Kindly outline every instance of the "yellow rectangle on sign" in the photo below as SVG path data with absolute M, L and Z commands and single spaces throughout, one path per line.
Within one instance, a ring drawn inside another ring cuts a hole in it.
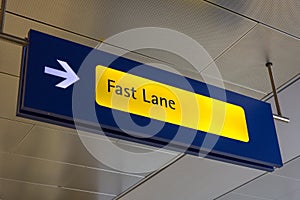
M 244 110 L 242 107 L 218 100 L 178 88 L 144 78 L 100 65 L 96 66 L 96 101 L 99 105 L 110 108 L 154 119 L 189 128 L 198 130 L 209 133 L 244 142 L 248 142 L 249 138 L 248 133 Z

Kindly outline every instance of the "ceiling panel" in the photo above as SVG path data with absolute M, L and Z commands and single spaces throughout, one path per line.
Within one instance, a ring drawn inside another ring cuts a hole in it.
M 240 189 L 235 190 L 233 193 L 238 192 L 243 192 L 243 195 L 248 195 L 281 200 L 284 199 L 288 200 L 290 199 L 294 199 L 299 192 L 300 188 L 298 188 L 300 181 L 300 158 L 298 158 L 300 154 L 300 149 L 298 143 L 300 139 L 299 130 L 300 111 L 299 106 L 296 106 L 300 100 L 300 81 L 299 76 L 294 78 L 295 82 L 291 85 L 286 85 L 287 87 L 279 92 L 279 97 L 281 109 L 284 115 L 289 117 L 291 121 L 287 123 L 276 120 L 275 121 L 283 162 L 289 162 L 281 168 L 275 170 L 270 178 L 271 174 L 260 178 L 247 184 Z M 273 98 L 267 101 L 271 103 L 274 114 L 276 111 L 273 100 Z M 224 198 L 228 196 L 231 197 L 232 192 L 224 196 Z
M 78 36 L 78 35 L 70 33 L 47 26 L 40 23 L 35 22 L 6 13 L 5 17 L 5 21 L 4 32 L 23 38 L 27 37 L 28 31 L 31 29 L 39 30 L 59 37 L 89 46 L 94 47 L 97 45 L 97 42 L 93 40 Z M 20 76 L 21 61 L 22 51 L 22 47 L 8 42 L 6 41 L 0 40 L 0 72 L 4 72 L 16 76 Z
M 15 153 L 29 156 L 47 159 L 57 161 L 98 168 L 103 169 L 111 169 L 104 165 L 94 158 L 86 149 L 82 143 L 78 135 L 71 132 L 67 132 L 48 128 L 47 127 L 35 126 L 30 133 L 22 143 L 15 148 Z M 93 139 L 97 140 L 100 146 L 105 141 L 95 137 Z
M 298 54 L 300 50 L 300 42 L 293 38 L 268 28 L 262 25 L 258 25 L 240 41 L 229 50 L 222 55 L 216 62 L 223 79 L 239 85 L 241 85 L 263 93 L 269 93 L 271 89 L 268 72 L 265 66 L 266 61 L 269 60 L 273 63 L 273 74 L 277 86 L 281 85 L 290 79 L 296 74 L 300 73 L 300 58 Z M 204 75 L 214 76 L 214 70 L 210 67 L 203 72 Z
M 274 173 L 278 175 L 294 179 L 300 181 L 300 158 L 298 158 L 296 159 L 291 161 L 282 168 L 275 171 Z
M 239 85 L 238 84 L 227 81 L 224 80 L 224 88 L 231 91 L 237 92 L 237 93 L 245 95 L 256 99 L 260 99 L 264 97 L 267 94 L 263 92 L 253 89 L 250 88 L 250 87 Z
M 28 20 L 14 15 L 10 13 L 7 13 L 5 27 L 5 31 L 11 34 L 16 35 L 20 37 L 25 37 L 29 29 L 31 28 L 45 32 L 50 34 L 93 47 L 96 46 L 97 42 L 83 37 L 78 36 L 74 34 L 51 27 L 47 26 L 43 24 Z M 163 60 L 169 63 L 168 65 L 172 67 L 177 70 L 185 76 L 198 80 L 202 80 L 202 78 L 191 66 L 188 62 L 178 56 L 173 55 L 167 52 L 163 53 L 163 52 L 159 50 L 144 49 L 137 52 L 145 55 Z M 223 31 L 222 33 L 223 37 L 217 35 L 220 33 L 215 31 L 217 38 L 214 43 L 210 42 L 209 45 L 214 45 L 210 51 L 216 50 L 215 56 L 237 39 L 239 38 L 239 34 L 242 34 L 247 31 L 251 28 L 249 21 L 245 21 L 238 17 L 239 20 L 235 19 L 238 16 L 232 15 L 231 17 L 233 22 L 231 22 L 230 26 L 226 26 L 231 29 L 225 38 Z M 14 74 L 18 76 L 20 68 L 19 66 L 21 50 L 20 49 L 19 54 L 10 53 L 7 57 L 15 56 L 15 59 L 5 59 L 5 61 L 9 62 L 12 67 L 8 69 L 4 68 L 3 71 Z M 225 82 L 226 88 L 232 90 L 246 94 L 256 98 L 263 96 L 259 91 L 254 91 L 243 88 L 233 84 L 229 82 Z M 125 57 L 141 62 L 146 63 L 151 63 L 155 66 L 157 65 L 153 63 L 157 63 L 166 64 L 165 62 L 160 61 L 136 54 L 132 53 L 127 53 Z M 219 42 L 221 38 L 224 40 L 228 40 L 225 45 L 221 48 L 215 48 Z M 224 15 L 223 11 L 213 9 L 214 12 Z M 209 13 L 204 13 L 202 17 L 207 18 Z M 204 3 L 200 3 L 204 7 L 208 6 Z M 205 37 L 202 39 L 202 36 L 200 39 L 206 42 Z M 206 30 L 201 28 L 200 31 L 204 31 Z M 223 30 L 225 28 L 219 27 Z M 160 64 L 158 67 L 162 68 Z M 222 25 L 216 22 L 220 26 Z M 238 26 L 236 27 L 230 27 L 232 26 Z M 210 32 L 210 38 L 212 35 Z M 9 44 L 7 45 L 14 46 Z
M 297 0 L 287 0 L 289 1 L 283 0 L 270 1 L 252 0 L 242 0 L 244 1 L 236 0 L 208 0 L 233 11 L 249 17 L 256 20 L 264 23 L 274 27 L 283 31 L 294 35 L 300 38 L 300 29 L 299 25 L 300 21 L 300 2 Z
M 1 104 L 0 105 L 0 116 L 5 118 L 14 119 L 16 114 L 16 106 L 18 90 L 18 86 L 19 78 L 4 74 L 0 73 L 0 93 L 2 94 L 0 97 Z
M 3 40 L 0 40 L 0 72 L 4 72 L 15 76 L 19 76 L 20 71 L 21 61 L 22 47 L 18 46 Z
M 34 157 L 69 163 L 96 168 L 115 171 L 115 170 L 98 161 L 97 159 L 92 156 L 83 144 L 80 138 L 76 133 L 63 131 L 39 126 L 35 126 L 23 142 L 16 147 L 14 152 L 18 154 Z M 99 136 L 91 133 L 89 134 L 80 132 L 81 136 L 86 141 L 92 142 L 99 147 L 99 152 L 107 152 L 107 154 L 99 154 L 110 159 L 118 160 L 120 166 L 125 166 L 128 164 L 136 164 L 140 166 L 146 166 L 153 165 L 153 168 L 156 169 L 163 165 L 168 161 L 174 158 L 177 154 L 175 153 L 164 151 L 157 152 L 156 161 L 154 164 L 152 159 L 150 163 L 139 163 L 138 160 L 131 160 L 121 159 L 120 153 L 113 149 L 109 149 L 110 139 L 115 145 L 123 150 L 136 153 L 143 153 L 146 158 L 146 153 L 150 152 L 156 149 L 148 146 L 140 145 L 119 141 L 121 142 L 116 143 L 117 140 L 108 138 L 103 136 Z
M 285 196 L 294 191 L 300 189 L 300 181 L 296 181 L 289 178 L 281 177 L 275 175 L 269 174 L 266 175 L 258 179 L 253 181 L 242 187 L 236 190 L 235 192 L 247 195 L 260 197 L 262 198 L 277 199 L 281 199 Z
M 0 168 L 0 177 L 7 179 L 14 179 L 29 182 L 50 185 L 61 186 L 69 188 L 112 194 L 118 194 L 137 182 L 142 178 L 139 177 L 116 173 L 112 173 L 107 171 L 92 169 L 60 163 L 43 160 L 15 155 L 1 153 L 0 156 L 1 163 Z
M 133 148 L 135 147 L 145 149 L 140 151 L 143 151 L 147 152 L 152 151 L 161 151 L 161 152 L 175 156 L 181 154 L 175 151 L 165 149 L 152 146 L 148 145 L 146 145 L 138 143 L 120 139 L 120 140 L 117 141 L 117 145 L 119 145 L 122 149 L 124 146 L 125 150 L 127 147 L 125 146 L 130 146 L 127 148 Z M 130 151 L 131 149 L 127 149 Z M 134 152 L 134 149 L 132 149 L 133 150 Z
M 67 31 L 48 26 L 47 25 L 30 20 L 8 13 L 6 13 L 5 18 L 4 32 L 23 38 L 27 37 L 28 35 L 29 30 L 32 29 L 43 32 L 72 41 L 78 43 L 82 44 L 87 46 L 94 47 L 98 44 L 98 42 L 92 39 L 87 38 Z M 16 53 L 12 53 L 13 56 Z
M 141 145 L 133 145 L 130 143 L 118 141 L 116 144 L 116 146 L 109 143 L 102 143 L 100 146 L 95 139 L 88 137 L 82 139 L 84 143 L 93 153 L 93 155 L 101 160 L 101 162 L 109 163 L 109 166 L 116 168 L 121 171 L 131 173 L 139 173 L 143 175 L 160 168 L 168 162 L 172 160 L 177 154 L 168 152 L 170 151 L 154 151 L 147 146 Z
M 174 73 L 198 80 L 203 80 L 203 79 L 198 71 L 187 60 L 179 55 L 159 49 L 147 48 L 149 49 L 140 49 L 133 52 L 129 52 L 125 51 L 123 57 L 129 58 L 129 59 L 137 61 L 160 69 Z M 117 52 L 115 48 L 111 47 L 108 48 L 105 45 L 105 49 L 109 50 L 107 51 L 112 53 Z
M 143 63 L 148 64 L 151 66 L 158 68 L 190 78 L 196 80 L 205 82 L 206 79 L 209 83 L 211 78 L 211 83 L 218 82 L 216 78 L 212 76 L 212 70 L 209 75 L 206 73 L 201 73 L 195 69 L 192 65 L 182 58 L 169 52 L 161 51 L 163 50 L 148 49 L 139 50 L 134 52 L 124 53 L 124 57 Z M 224 85 L 225 89 L 237 92 L 257 99 L 260 99 L 266 95 L 266 93 L 261 91 L 250 88 L 250 87 L 231 82 L 227 80 L 223 80 Z M 111 52 L 116 51 L 116 47 L 111 47 Z M 162 61 L 165 57 L 166 62 Z M 205 81 L 203 77 L 201 76 L 205 75 Z M 142 56 L 146 54 L 147 56 Z M 118 48 L 118 52 L 120 51 Z M 148 56 L 152 58 L 146 57 Z
M 182 199 L 213 199 L 245 182 L 250 179 L 262 173 L 261 171 L 215 161 L 190 156 L 186 156 L 181 159 L 166 169 L 120 199 L 123 200 L 142 199 L 146 200 L 159 199 L 167 200 Z
M 132 53 L 132 52 L 124 54 L 124 57 L 138 61 L 142 63 L 148 63 L 152 66 L 168 71 L 175 73 L 200 81 L 204 82 L 206 80 L 212 79 L 217 79 L 212 74 L 212 69 L 209 78 L 207 73 L 201 73 L 198 71 L 189 63 L 183 58 L 169 52 L 164 51 L 160 50 L 150 49 L 142 49 L 142 50 L 135 51 L 140 54 Z M 225 89 L 231 90 L 257 99 L 260 99 L 266 95 L 266 93 L 258 90 L 255 90 L 247 86 L 241 85 L 231 82 L 227 80 L 223 80 Z M 157 58 L 161 60 L 152 59 L 148 57 L 141 55 L 147 55 L 153 58 Z M 205 80 L 204 80 L 202 76 L 205 75 Z M 217 81 L 212 80 L 212 83 Z M 163 60 L 167 62 L 159 61 Z M 112 53 L 114 50 L 112 48 Z
M 290 193 L 285 195 L 285 196 L 280 197 L 280 199 L 275 199 L 278 200 L 299 200 L 300 194 L 300 189 L 296 190 Z
M 217 199 L 218 200 L 273 200 L 271 199 L 262 198 L 253 196 L 239 194 L 237 193 L 232 192 L 224 196 Z
M 300 101 L 300 76 L 298 81 L 284 90 L 279 93 L 278 97 L 280 101 L 280 107 L 284 116 L 289 117 L 291 122 L 287 123 L 275 120 L 276 129 L 282 156 L 283 162 L 286 162 L 300 155 L 300 145 L 299 147 L 300 136 L 299 132 L 300 128 L 300 106 L 298 106 Z M 273 106 L 273 112 L 276 113 L 275 107 L 273 103 L 273 99 L 271 99 L 267 102 L 271 102 Z
M 4 200 L 18 200 L 22 199 L 27 200 L 39 199 L 48 200 L 67 200 L 65 199 L 80 200 L 84 199 L 87 200 L 109 200 L 113 199 L 113 195 L 108 195 L 96 193 L 92 193 L 85 191 L 80 191 L 72 190 L 60 187 L 43 185 L 11 180 L 0 179 L 0 197 Z
M 31 18 L 59 27 L 82 34 L 95 38 L 107 38 L 115 34 L 125 30 L 140 27 L 161 27 L 168 28 L 179 31 L 188 35 L 193 38 L 206 48 L 207 51 L 214 57 L 220 54 L 221 52 L 254 26 L 256 23 L 246 19 L 210 5 L 210 4 L 200 1 L 179 1 L 167 0 L 163 1 L 129 0 L 125 1 L 109 0 L 98 1 L 96 0 L 80 1 L 58 0 L 52 1 L 34 0 L 26 1 L 10 0 L 7 4 L 7 11 Z
M 24 138 L 29 131 L 32 127 L 33 125 L 14 121 L 0 118 L 0 151 L 9 151 Z

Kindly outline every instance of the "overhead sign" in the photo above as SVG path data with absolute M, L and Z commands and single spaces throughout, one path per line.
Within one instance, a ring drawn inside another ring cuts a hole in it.
M 35 31 L 31 30 L 29 34 L 29 46 L 24 48 L 23 65 L 22 69 L 18 110 L 18 115 L 74 128 L 74 120 L 82 128 L 98 133 L 99 124 L 105 134 L 109 136 L 160 147 L 165 147 L 187 153 L 197 155 L 204 152 L 206 157 L 270 171 L 282 164 L 271 108 L 269 104 L 235 93 L 149 66 L 121 57 Z M 142 129 L 127 122 L 128 115 L 137 124 L 142 127 L 154 123 L 160 130 Z M 143 66 L 138 70 L 134 70 L 138 66 Z M 187 81 L 188 85 L 181 80 Z

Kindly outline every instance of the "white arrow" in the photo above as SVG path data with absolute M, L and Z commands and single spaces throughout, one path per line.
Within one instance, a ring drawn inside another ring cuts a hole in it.
M 57 59 L 57 60 L 62 67 L 63 67 L 65 71 L 62 71 L 45 66 L 44 73 L 49 74 L 60 77 L 65 78 L 65 80 L 57 84 L 56 87 L 64 88 L 64 89 L 68 87 L 79 80 L 79 78 L 69 65 L 68 66 L 67 62 L 63 61 Z

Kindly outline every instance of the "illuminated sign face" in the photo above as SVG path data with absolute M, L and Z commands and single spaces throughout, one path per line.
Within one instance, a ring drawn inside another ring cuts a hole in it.
M 140 63 L 121 57 L 35 31 L 31 30 L 29 34 L 29 46 L 24 49 L 20 79 L 21 80 L 18 105 L 18 115 L 59 125 L 87 130 L 100 135 L 104 132 L 107 136 L 140 143 L 157 147 L 162 147 L 193 155 L 203 154 L 208 158 L 224 161 L 250 167 L 271 171 L 276 167 L 282 166 L 282 162 L 274 123 L 270 104 L 230 91 Z M 156 130 L 151 130 L 150 125 L 155 125 Z M 130 124 L 128 119 L 132 120 L 135 124 Z
M 248 143 L 249 139 L 244 110 L 242 107 L 218 100 L 178 88 L 154 81 L 134 75 L 99 65 L 96 68 L 96 101 L 99 105 L 142 116 L 194 129 L 224 137 Z

